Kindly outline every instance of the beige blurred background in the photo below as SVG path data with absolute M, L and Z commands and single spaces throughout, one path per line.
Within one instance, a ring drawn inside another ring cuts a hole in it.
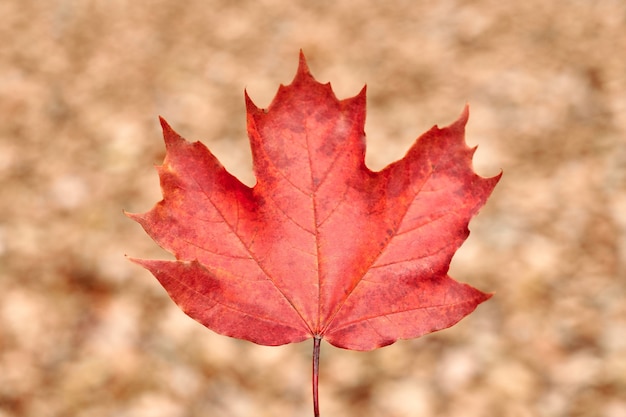
M 218 336 L 182 314 L 151 275 L 123 256 L 167 257 L 135 223 L 124 217 L 121 210 L 146 211 L 161 198 L 154 164 L 160 163 L 165 153 L 156 116 L 163 115 L 181 135 L 208 144 L 229 170 L 250 185 L 254 183 L 245 129 L 244 87 L 258 106 L 267 107 L 280 83 L 288 84 L 295 74 L 299 48 L 304 50 L 315 78 L 331 83 L 339 98 L 351 96 L 368 84 L 368 164 L 375 170 L 402 156 L 417 136 L 435 124 L 442 126 L 455 121 L 466 102 L 472 106 L 466 141 L 478 147 L 474 167 L 483 176 L 505 173 L 488 204 L 470 226 L 473 233 L 452 262 L 452 276 L 497 295 L 454 328 L 364 354 L 322 345 L 321 416 L 557 417 L 561 416 L 626 417 L 626 57 L 626 3 L 621 0 L 574 0 L 507 2 L 480 0 L 354 2 L 265 0 L 247 1 L 3 0 L 0 4 L 0 406 L 0 417 L 237 417 L 252 416 L 291 417 L 312 415 L 310 384 L 311 342 L 271 348 Z

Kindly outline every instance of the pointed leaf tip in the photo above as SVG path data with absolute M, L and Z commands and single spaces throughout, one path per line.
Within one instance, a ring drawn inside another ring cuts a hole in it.
M 302 79 L 309 78 L 313 79 L 314 78 L 310 72 L 310 70 L 308 66 L 306 58 L 302 50 L 300 50 L 299 59 L 298 69 L 297 70 L 296 75 L 294 78 L 294 82 Z
M 168 130 L 172 130 L 170 126 L 165 119 L 161 116 L 159 116 L 159 121 L 161 126 L 163 130 L 163 131 Z
M 458 119 L 451 126 L 451 127 L 455 127 L 461 130 L 464 130 L 469 118 L 469 104 L 466 104 L 463 109 Z
M 159 121 L 162 128 L 162 132 L 167 146 L 172 135 L 177 135 L 165 119 L 161 116 L 159 116 Z
M 248 114 L 252 112 L 256 112 L 260 110 L 259 109 L 254 102 L 253 102 L 248 93 L 247 90 L 244 90 L 245 107 Z
M 303 71 L 308 73 L 310 72 L 308 66 L 305 55 L 304 54 L 302 50 L 300 50 L 299 57 L 299 61 L 298 72 L 299 72 Z
M 132 213 L 125 210 L 122 210 L 123 214 L 127 217 L 131 219 L 135 219 L 137 216 L 137 214 L 136 213 Z
M 159 116 L 159 120 L 161 125 L 165 144 L 166 146 L 166 150 L 170 149 L 173 144 L 177 143 L 184 142 L 184 140 L 169 124 L 163 117 Z
M 467 121 L 469 118 L 469 114 L 470 108 L 469 103 L 466 103 L 460 117 L 460 119 L 464 119 L 467 123 Z

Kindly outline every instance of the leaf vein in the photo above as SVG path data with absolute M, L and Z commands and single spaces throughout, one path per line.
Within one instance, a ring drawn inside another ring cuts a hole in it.
M 396 233 L 398 229 L 404 220 L 412 204 L 430 179 L 432 178 L 433 173 L 432 169 L 433 165 L 431 162 L 431 168 L 427 175 L 413 195 L 411 202 L 407 204 L 405 210 L 396 226 L 392 237 L 387 240 L 376 255 L 372 259 L 368 267 L 363 269 L 364 273 L 356 282 L 356 283 L 345 296 L 325 326 L 324 331 L 331 327 L 334 320 L 337 315 L 354 292 L 363 278 L 375 263 L 389 246 L 390 242 L 397 236 Z
M 407 308 L 402 310 L 379 314 L 371 316 L 364 316 L 348 322 L 343 323 L 340 327 L 334 328 L 331 333 L 364 321 L 368 322 L 371 320 L 379 318 L 384 317 L 394 323 L 396 322 L 389 317 L 394 316 L 420 310 L 436 310 L 436 309 L 453 307 L 465 304 L 471 304 L 473 303 L 472 299 L 459 302 L 451 303 L 444 303 L 436 305 L 415 307 L 416 308 Z
M 193 180 L 220 216 L 228 226 L 234 236 L 236 236 L 239 241 L 242 245 L 247 250 L 250 255 L 251 259 L 253 259 L 258 267 L 272 284 L 277 291 L 292 307 L 301 319 L 304 327 L 311 331 L 306 321 L 300 312 L 289 298 L 284 292 L 276 283 L 268 272 L 263 266 L 261 260 L 257 258 L 251 248 L 246 245 L 242 237 L 230 222 L 229 222 L 212 199 L 210 194 L 206 191 L 204 189 L 192 173 L 187 176 Z

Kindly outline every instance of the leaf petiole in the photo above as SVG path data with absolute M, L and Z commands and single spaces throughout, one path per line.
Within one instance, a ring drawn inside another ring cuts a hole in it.
M 313 399 L 314 413 L 314 417 L 320 417 L 319 411 L 318 392 L 319 363 L 320 349 L 321 337 L 316 335 L 313 339 L 314 343 L 313 350 L 313 370 L 312 381 Z

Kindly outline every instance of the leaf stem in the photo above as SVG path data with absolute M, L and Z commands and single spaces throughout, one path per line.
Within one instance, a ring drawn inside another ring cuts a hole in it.
M 312 381 L 313 397 L 314 417 L 320 417 L 319 411 L 318 392 L 319 363 L 321 337 L 317 336 L 314 336 L 313 357 L 313 370 Z

